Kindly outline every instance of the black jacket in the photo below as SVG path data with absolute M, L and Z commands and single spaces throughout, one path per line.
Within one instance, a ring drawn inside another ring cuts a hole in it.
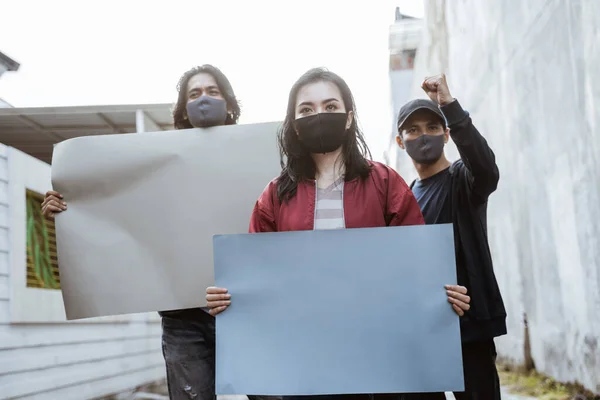
M 457 147 L 461 158 L 451 165 L 450 170 L 452 185 L 449 199 L 451 206 L 454 229 L 458 284 L 467 287 L 471 300 L 471 308 L 461 319 L 461 332 L 463 342 L 487 339 L 506 334 L 506 313 L 503 301 L 494 272 L 487 234 L 487 202 L 489 195 L 496 190 L 499 179 L 499 173 L 494 154 L 483 137 L 474 126 L 469 115 L 461 106 L 457 100 L 441 108 L 450 129 L 450 135 Z

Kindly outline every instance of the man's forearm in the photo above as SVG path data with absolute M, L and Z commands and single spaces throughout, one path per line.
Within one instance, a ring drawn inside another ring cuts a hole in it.
M 485 199 L 496 189 L 499 178 L 499 173 L 494 154 L 485 139 L 474 126 L 468 113 L 463 109 L 457 99 L 439 108 L 446 118 L 450 129 L 450 135 L 455 143 L 464 164 L 472 176 L 473 180 L 473 192 L 477 195 Z

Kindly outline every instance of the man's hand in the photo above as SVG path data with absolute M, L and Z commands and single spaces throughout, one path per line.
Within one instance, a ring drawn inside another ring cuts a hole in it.
M 63 196 L 59 193 L 55 191 L 48 191 L 46 194 L 41 206 L 42 210 L 42 214 L 46 217 L 54 217 L 55 214 L 67 210 L 67 205 L 63 200 Z
M 437 76 L 429 77 L 425 78 L 421 86 L 422 88 L 427 94 L 431 100 L 441 106 L 443 106 L 453 102 L 454 100 L 450 93 L 446 79 L 445 73 Z
M 211 287 L 206 288 L 206 294 L 207 306 L 210 310 L 209 312 L 213 317 L 224 311 L 231 303 L 231 296 L 225 288 Z
M 448 298 L 448 302 L 452 304 L 452 307 L 459 316 L 463 316 L 465 311 L 468 311 L 470 308 L 470 298 L 467 294 L 467 288 L 463 286 L 455 285 L 446 285 L 445 287 L 447 291 Z

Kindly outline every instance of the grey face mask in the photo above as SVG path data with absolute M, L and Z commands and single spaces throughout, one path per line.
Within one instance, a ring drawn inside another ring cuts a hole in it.
M 187 104 L 186 108 L 189 121 L 195 127 L 207 127 L 224 125 L 227 117 L 227 109 L 226 100 L 218 99 L 208 96 L 202 96 L 188 103 Z
M 442 156 L 444 145 L 444 135 L 422 135 L 416 139 L 408 141 L 404 141 L 404 145 L 409 156 L 417 163 L 426 165 L 430 165 L 436 162 Z

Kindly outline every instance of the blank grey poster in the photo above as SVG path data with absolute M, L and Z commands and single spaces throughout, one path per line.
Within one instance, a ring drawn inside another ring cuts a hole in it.
M 53 187 L 64 196 L 68 209 L 55 217 L 62 293 L 68 320 L 119 314 L 191 308 L 205 305 L 205 288 L 214 283 L 212 240 L 214 234 L 248 233 L 249 220 L 256 201 L 269 181 L 280 173 L 279 155 L 276 143 L 276 131 L 280 124 L 275 122 L 247 125 L 235 125 L 201 129 L 81 137 L 60 142 L 54 149 L 52 169 Z
M 230 307 L 216 318 L 216 388 L 218 394 L 294 395 L 464 391 L 459 319 L 448 302 L 444 284 L 456 284 L 453 230 L 449 224 L 442 225 L 227 235 L 214 236 L 215 277 L 217 286 L 227 288 L 232 296 Z

